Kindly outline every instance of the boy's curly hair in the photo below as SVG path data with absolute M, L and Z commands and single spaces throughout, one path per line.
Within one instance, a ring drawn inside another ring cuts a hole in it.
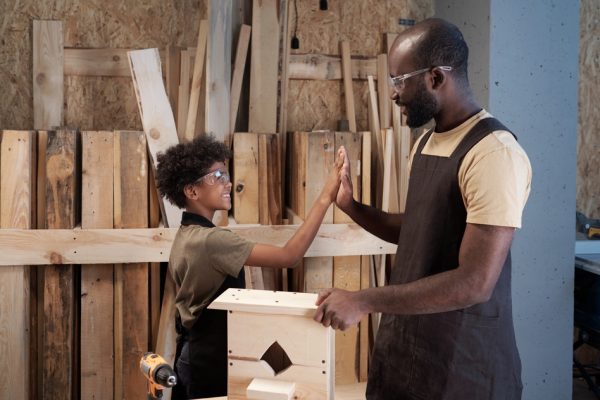
M 175 145 L 169 148 L 163 153 L 157 154 L 156 179 L 157 187 L 161 195 L 165 196 L 170 202 L 180 208 L 185 208 L 186 202 L 186 197 L 184 193 L 184 187 L 195 182 L 199 178 L 208 173 L 211 166 L 216 162 L 220 161 L 224 162 L 231 157 L 231 152 L 225 144 L 216 140 L 212 135 L 207 134 L 198 136 L 192 141 Z

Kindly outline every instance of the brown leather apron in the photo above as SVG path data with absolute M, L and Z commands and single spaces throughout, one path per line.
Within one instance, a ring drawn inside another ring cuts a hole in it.
M 520 360 L 515 341 L 512 317 L 511 288 L 511 258 L 509 253 L 490 301 L 461 310 L 425 315 L 383 315 L 381 321 L 373 352 L 367 389 L 367 399 L 415 399 L 438 400 L 520 399 L 522 389 Z M 495 130 L 508 130 L 494 118 L 486 118 L 476 124 L 448 158 L 420 154 L 432 133 L 427 131 L 416 152 L 411 170 L 408 197 L 399 240 L 395 266 L 391 273 L 390 284 L 402 284 L 456 268 L 459 264 L 458 255 L 466 224 L 466 212 L 457 180 L 458 170 L 465 154 L 484 137 Z

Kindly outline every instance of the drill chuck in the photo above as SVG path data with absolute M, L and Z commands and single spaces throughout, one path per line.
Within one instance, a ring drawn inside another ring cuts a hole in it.
M 169 365 L 162 365 L 156 369 L 154 376 L 154 381 L 158 384 L 167 388 L 175 386 L 177 382 L 177 379 L 174 372 Z

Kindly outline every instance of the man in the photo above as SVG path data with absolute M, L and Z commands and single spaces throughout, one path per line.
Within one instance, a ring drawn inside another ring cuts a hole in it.
M 418 127 L 433 119 L 436 127 L 419 138 L 411 151 L 410 178 L 405 213 L 390 214 L 353 201 L 349 166 L 345 165 L 336 203 L 357 223 L 380 238 L 399 245 L 388 286 L 353 292 L 331 289 L 320 294 L 315 320 L 327 326 L 342 330 L 358 322 L 365 313 L 383 312 L 373 352 L 367 389 L 367 399 L 519 399 L 522 391 L 520 358 L 516 347 L 512 317 L 510 248 L 515 228 L 520 228 L 522 211 L 530 191 L 531 169 L 528 158 L 511 133 L 476 103 L 467 76 L 468 48 L 458 27 L 439 19 L 427 19 L 400 34 L 389 52 L 389 68 L 394 90 L 392 98 L 401 108 L 410 127 Z

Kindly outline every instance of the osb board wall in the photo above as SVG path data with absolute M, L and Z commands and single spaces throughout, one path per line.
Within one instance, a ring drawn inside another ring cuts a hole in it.
M 175 1 L 153 0 L 135 1 L 97 0 L 66 0 L 48 1 L 31 0 L 9 1 L 0 1 L 0 81 L 3 93 L 0 97 L 0 127 L 4 129 L 33 129 L 32 70 L 32 20 L 63 20 L 65 47 L 96 48 L 139 48 L 156 47 L 163 50 L 167 45 L 187 47 L 196 45 L 199 20 L 207 15 L 207 0 L 179 0 Z M 87 130 L 142 129 L 132 85 L 130 78 L 77 77 L 71 76 L 65 78 L 65 125 Z
M 433 0 L 363 0 L 359 1 L 337 0 L 328 0 L 328 11 L 319 10 L 319 1 L 289 0 L 290 13 L 289 26 L 290 32 L 294 32 L 297 7 L 297 36 L 300 42 L 300 48 L 291 53 L 314 53 L 340 55 L 339 41 L 349 40 L 351 56 L 365 56 L 374 57 L 384 52 L 384 34 L 388 32 L 399 32 L 406 28 L 398 23 L 400 18 L 418 21 L 433 15 Z M 308 81 L 290 80 L 288 99 L 288 131 L 305 131 L 325 129 L 336 130 L 338 121 L 346 116 L 342 81 Z M 354 81 L 353 86 L 358 130 L 368 130 L 367 107 L 368 89 L 366 81 Z
M 580 7 L 580 54 L 578 147 L 577 198 L 577 209 L 592 218 L 600 219 L 600 66 L 600 2 L 596 0 L 581 0 Z

